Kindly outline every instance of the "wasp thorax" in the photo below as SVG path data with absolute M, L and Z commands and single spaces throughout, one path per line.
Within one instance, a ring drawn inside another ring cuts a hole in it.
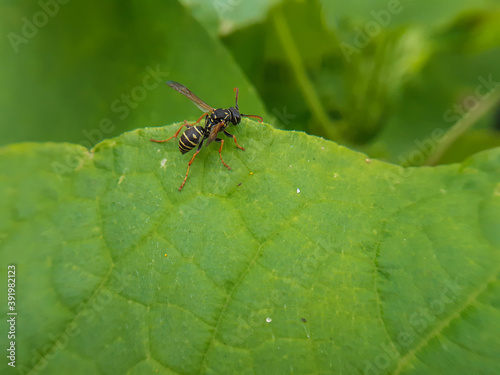
M 231 114 L 229 110 L 220 108 L 214 110 L 210 117 L 214 122 L 218 122 L 222 121 L 229 122 Z

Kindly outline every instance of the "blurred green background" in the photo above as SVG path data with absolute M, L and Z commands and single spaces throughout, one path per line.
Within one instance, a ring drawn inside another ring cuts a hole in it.
M 457 162 L 475 152 L 500 145 L 500 2 L 491 0 L 352 1 L 220 0 L 139 1 L 127 0 L 100 1 L 60 0 L 1 0 L 0 5 L 1 52 L 0 125 L 0 145 L 28 141 L 51 141 L 79 143 L 89 147 L 101 140 L 135 128 L 161 126 L 186 119 L 195 120 L 202 113 L 184 97 L 167 86 L 165 80 L 180 81 L 213 107 L 228 107 L 234 104 L 233 87 L 240 87 L 240 108 L 243 113 L 259 114 L 277 128 L 300 130 L 327 138 L 382 159 L 405 165 L 414 165 Z

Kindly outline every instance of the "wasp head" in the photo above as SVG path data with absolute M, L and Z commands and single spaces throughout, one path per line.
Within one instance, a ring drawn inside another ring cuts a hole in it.
M 230 107 L 229 110 L 231 114 L 231 123 L 234 125 L 238 125 L 241 121 L 241 115 L 238 109 L 234 107 Z

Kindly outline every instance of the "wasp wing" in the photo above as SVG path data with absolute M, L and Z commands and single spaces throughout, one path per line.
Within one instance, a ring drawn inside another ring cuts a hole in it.
M 225 123 L 226 122 L 222 121 L 213 126 L 205 144 L 207 146 L 218 137 L 218 133 L 224 128 Z
M 181 84 L 177 82 L 173 81 L 167 81 L 167 84 L 172 88 L 189 98 L 198 108 L 204 112 L 212 112 L 214 109 L 203 101 L 189 90 L 188 88 Z

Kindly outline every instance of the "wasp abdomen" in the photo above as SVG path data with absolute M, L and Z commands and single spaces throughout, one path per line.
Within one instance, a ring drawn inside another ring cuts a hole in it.
M 179 141 L 179 149 L 182 154 L 184 154 L 188 152 L 192 149 L 197 145 L 198 145 L 201 140 L 204 136 L 204 130 L 202 126 L 192 126 L 187 129 L 182 135 Z

